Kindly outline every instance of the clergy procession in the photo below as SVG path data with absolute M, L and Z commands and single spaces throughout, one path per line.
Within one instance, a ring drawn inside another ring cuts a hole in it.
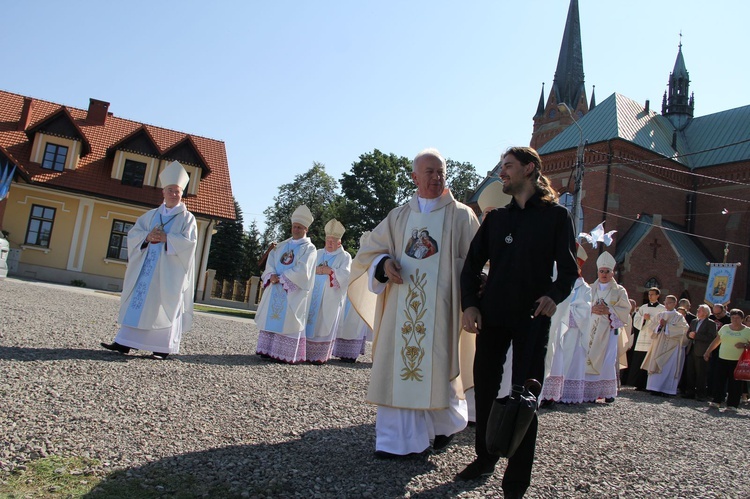
M 552 409 L 557 404 L 614 403 L 622 384 L 666 398 L 679 394 L 735 412 L 748 388 L 731 375 L 743 349 L 750 346 L 750 330 L 742 310 L 700 305 L 693 317 L 689 301 L 670 295 L 661 300 L 659 288 L 648 289 L 648 301 L 639 307 L 615 279 L 616 259 L 605 249 L 595 259 L 597 282 L 586 283 L 581 268 L 590 260 L 585 246 L 611 242 L 612 234 L 576 238 L 572 219 L 543 174 L 541 158 L 532 147 L 512 147 L 503 154 L 498 178 L 480 196 L 481 223 L 471 208 L 456 200 L 446 186 L 446 161 L 437 149 L 424 149 L 412 161 L 415 195 L 362 237 L 354 259 L 340 242 L 346 229 L 336 218 L 325 222 L 325 247 L 316 250 L 307 233 L 315 220 L 308 206 L 300 205 L 291 215 L 291 237 L 269 247 L 261 279 L 262 293 L 255 320 L 259 333 L 255 354 L 272 363 L 324 365 L 334 357 L 351 364 L 364 354 L 367 342 L 372 341 L 372 367 L 366 401 L 376 406 L 374 458 L 390 460 L 445 450 L 471 422 L 475 428 L 476 458 L 455 476 L 456 481 L 470 482 L 492 475 L 501 456 L 508 460 L 501 484 L 506 497 L 522 497 L 530 485 L 538 427 L 537 407 Z M 176 161 L 161 173 L 164 204 L 140 217 L 127 236 L 128 262 L 118 321 L 120 328 L 112 343 L 101 343 L 105 348 L 125 355 L 133 349 L 151 351 L 159 361 L 179 352 L 181 337 L 191 326 L 197 224 L 180 199 L 188 181 L 184 168 Z M 498 451 L 502 438 L 515 443 Z

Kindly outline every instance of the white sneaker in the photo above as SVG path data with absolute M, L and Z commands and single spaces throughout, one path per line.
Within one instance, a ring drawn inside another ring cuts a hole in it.
M 712 401 L 710 401 L 708 402 L 709 408 L 720 408 L 720 404 L 716 403 Z
M 729 413 L 737 413 L 738 411 L 738 409 L 734 407 L 730 406 L 727 406 L 724 411 L 724 412 Z

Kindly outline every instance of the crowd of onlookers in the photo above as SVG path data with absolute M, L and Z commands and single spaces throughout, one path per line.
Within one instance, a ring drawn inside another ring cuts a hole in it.
M 712 308 L 705 304 L 698 305 L 694 315 L 689 300 L 669 296 L 659 304 L 660 292 L 658 288 L 651 288 L 648 292 L 650 301 L 637 309 L 632 309 L 631 347 L 627 351 L 628 366 L 621 371 L 621 384 L 633 386 L 637 390 L 646 390 L 655 395 L 670 396 L 678 394 L 684 398 L 708 401 L 710 407 L 719 408 L 724 403 L 728 412 L 737 411 L 741 401 L 748 401 L 748 383 L 734 379 L 734 371 L 743 349 L 750 348 L 750 315 L 746 316 L 741 309 L 728 309 L 722 304 L 714 304 Z M 673 341 L 677 346 L 672 364 L 665 363 L 657 367 L 670 370 L 669 375 L 674 381 L 674 390 L 660 390 L 648 382 L 656 373 L 644 363 L 637 362 L 644 358 L 637 347 L 639 343 L 643 344 L 645 335 L 652 339 L 669 333 L 653 320 L 662 310 L 674 310 L 682 316 L 675 329 L 685 329 L 685 333 L 676 335 Z

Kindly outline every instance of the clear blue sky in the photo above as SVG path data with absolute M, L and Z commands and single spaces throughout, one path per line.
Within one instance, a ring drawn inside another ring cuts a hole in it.
M 3 75 L 0 89 L 85 109 L 90 97 L 110 102 L 110 111 L 121 117 L 225 141 L 234 193 L 243 211 L 246 224 L 254 219 L 264 228 L 263 210 L 272 204 L 279 187 L 320 161 L 337 180 L 361 154 L 375 150 L 411 157 L 424 147 L 438 147 L 448 158 L 474 164 L 481 175 L 492 168 L 508 145 L 528 145 L 542 82 L 547 96 L 554 76 L 569 0 L 529 0 L 522 2 L 487 0 L 460 2 L 439 0 L 201 1 L 189 0 L 69 1 L 7 1 L 3 6 Z M 579 0 L 585 77 L 588 97 L 594 84 L 599 102 L 616 91 L 659 111 L 682 31 L 683 52 L 695 97 L 697 116 L 746 105 L 750 73 L 742 47 L 747 47 L 748 0 L 632 0 L 628 2 Z

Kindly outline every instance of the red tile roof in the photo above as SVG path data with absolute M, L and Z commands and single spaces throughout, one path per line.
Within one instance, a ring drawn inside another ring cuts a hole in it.
M 147 206 L 157 206 L 164 200 L 160 189 L 147 186 L 141 188 L 123 185 L 119 180 L 111 178 L 113 156 L 107 157 L 107 149 L 142 127 L 150 134 L 159 150 L 163 153 L 184 140 L 191 142 L 210 170 L 200 181 L 198 195 L 184 196 L 183 201 L 192 213 L 213 218 L 236 219 L 225 146 L 224 142 L 128 120 L 109 115 L 104 125 L 93 125 L 86 122 L 87 111 L 41 100 L 34 99 L 28 129 L 33 127 L 62 109 L 72 117 L 74 126 L 81 131 L 91 148 L 91 152 L 80 158 L 76 169 L 56 172 L 41 168 L 40 164 L 30 162 L 32 141 L 23 130 L 17 130 L 25 97 L 17 94 L 0 91 L 0 151 L 16 162 L 24 180 L 28 176 L 32 184 L 43 184 L 52 188 L 96 195 L 109 199 Z

